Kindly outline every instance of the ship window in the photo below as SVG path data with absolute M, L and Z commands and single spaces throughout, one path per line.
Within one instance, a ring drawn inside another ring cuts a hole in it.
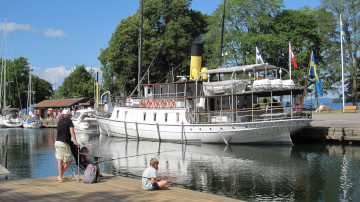
M 156 113 L 153 114 L 154 119 L 154 123 L 156 120 Z
M 117 110 L 116 118 L 120 117 L 119 116 L 119 110 Z
M 165 122 L 167 122 L 168 118 L 168 113 L 165 113 L 164 119 L 165 117 Z
M 179 122 L 180 114 L 181 113 L 176 113 L 176 122 Z
M 148 94 L 151 94 L 151 90 L 152 89 L 148 88 Z
M 143 116 L 143 120 L 146 121 L 146 112 L 144 112 Z

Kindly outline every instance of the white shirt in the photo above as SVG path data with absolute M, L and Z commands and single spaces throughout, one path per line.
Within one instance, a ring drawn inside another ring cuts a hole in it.
M 152 167 L 149 167 L 145 169 L 142 176 L 142 189 L 144 190 L 148 190 L 150 189 L 152 185 L 151 182 L 151 178 L 155 178 L 155 180 L 157 176 L 157 172 L 156 169 Z

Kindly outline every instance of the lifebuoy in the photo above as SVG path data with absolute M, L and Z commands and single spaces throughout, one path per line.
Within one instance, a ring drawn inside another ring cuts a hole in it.
M 173 99 L 170 99 L 169 102 L 169 106 L 170 108 L 174 108 L 175 107 L 175 103 Z
M 154 103 L 154 107 L 157 108 L 159 107 L 159 103 L 157 99 L 155 99 L 153 105 Z
M 143 108 L 144 108 L 146 104 L 145 100 L 142 99 L 140 103 L 140 107 Z
M 147 104 L 146 102 L 147 108 L 150 108 L 152 104 L 151 100 L 147 100 Z
M 162 99 L 161 103 L 161 107 L 164 108 L 166 107 L 167 103 L 165 99 Z

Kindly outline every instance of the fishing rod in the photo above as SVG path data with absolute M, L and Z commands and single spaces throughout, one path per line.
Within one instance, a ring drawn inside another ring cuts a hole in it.
M 153 154 L 157 154 L 160 152 L 154 152 L 152 153 L 148 153 L 136 155 L 123 157 L 109 159 L 105 160 L 97 161 L 99 163 L 111 161 L 122 159 L 125 159 L 135 157 L 149 155 Z M 173 152 L 174 151 L 180 151 L 178 150 L 170 150 L 168 151 L 162 151 L 161 153 Z M 91 157 L 100 157 L 98 156 L 88 156 Z

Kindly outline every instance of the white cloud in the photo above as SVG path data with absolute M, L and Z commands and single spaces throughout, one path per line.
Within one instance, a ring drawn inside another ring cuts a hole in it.
M 43 30 L 45 31 L 40 31 L 37 29 L 30 26 L 32 25 L 26 24 L 20 24 L 12 22 L 8 22 L 10 23 L 6 23 L 6 30 L 8 33 L 20 30 L 23 31 L 38 33 L 45 35 L 43 36 L 52 37 L 65 37 L 69 35 L 65 33 L 65 32 L 61 30 L 56 30 L 51 28 L 47 28 Z M 5 23 L 3 22 L 1 23 L 0 24 L 0 30 L 5 30 Z
M 55 30 L 51 28 L 49 28 L 44 31 L 44 35 L 50 37 L 65 37 L 68 35 L 61 30 Z
M 67 70 L 65 66 L 60 66 L 58 67 L 48 68 L 44 69 L 39 67 L 31 67 L 33 70 L 33 74 L 47 81 L 52 84 L 53 84 L 53 87 L 56 88 L 61 85 L 66 77 L 69 76 L 72 71 L 73 68 Z
M 53 88 L 57 88 L 62 85 L 63 82 L 65 78 L 69 76 L 76 68 L 76 66 L 67 69 L 65 66 L 61 66 L 50 68 L 46 68 L 46 69 L 38 67 L 33 67 L 32 65 L 33 74 L 47 81 L 53 85 Z M 99 67 L 85 67 L 88 72 L 92 71 L 93 72 L 99 71 L 99 80 L 101 80 L 102 75 Z
M 29 24 L 19 24 L 11 22 L 12 23 L 6 23 L 6 28 L 7 32 L 10 32 L 8 33 L 18 30 L 29 31 L 36 32 L 36 30 L 32 28 Z M 5 30 L 5 23 L 1 22 L 3 23 L 0 23 L 0 30 Z

